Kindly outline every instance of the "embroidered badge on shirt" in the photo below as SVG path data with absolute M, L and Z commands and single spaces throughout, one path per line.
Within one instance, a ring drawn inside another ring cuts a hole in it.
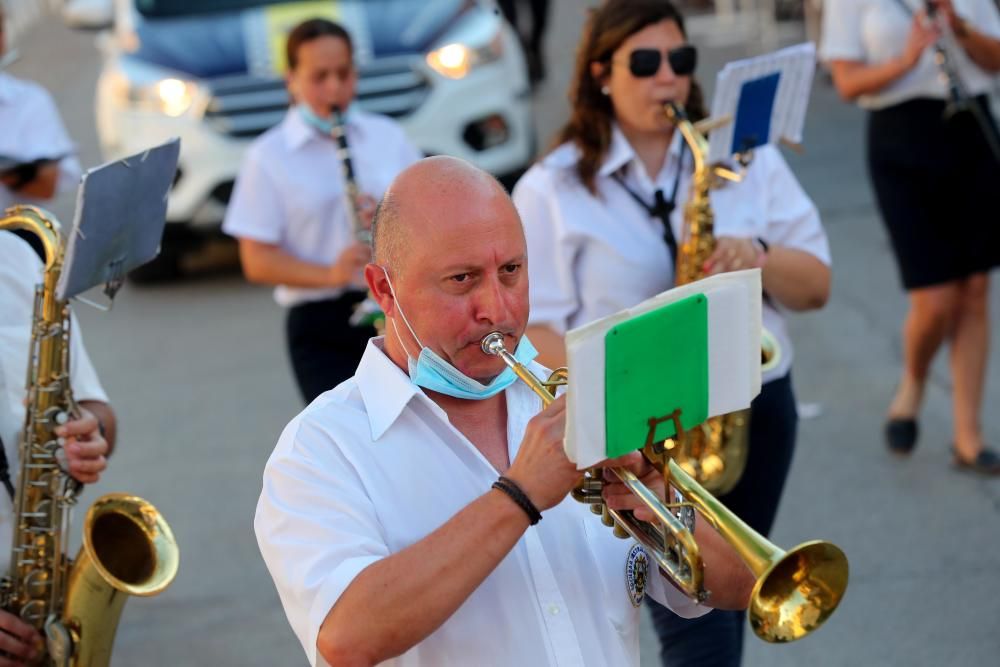
M 645 592 L 648 563 L 648 558 L 642 546 L 636 544 L 630 550 L 626 558 L 625 571 L 625 577 L 627 593 L 633 606 L 637 608 L 641 605 Z

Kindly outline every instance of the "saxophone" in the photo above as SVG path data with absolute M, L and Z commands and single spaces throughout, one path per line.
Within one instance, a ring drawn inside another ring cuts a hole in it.
M 56 299 L 56 285 L 63 266 L 64 248 L 58 222 L 49 214 L 34 207 L 14 206 L 0 220 L 0 230 L 23 230 L 36 236 L 45 248 L 44 282 L 36 288 L 28 368 L 25 422 L 19 441 L 19 467 L 14 504 L 12 555 L 9 573 L 0 582 L 0 606 L 41 631 L 46 643 L 40 664 L 64 667 L 107 667 L 119 618 L 127 595 L 154 596 L 166 588 L 176 575 L 180 556 L 170 528 L 152 504 L 138 497 L 118 492 L 99 497 L 88 510 L 84 519 L 82 547 L 75 560 L 67 557 L 70 509 L 77 501 L 82 485 L 67 474 L 61 464 L 61 445 L 52 430 L 79 413 L 70 384 L 70 311 L 67 301 Z
M 695 166 L 690 195 L 684 209 L 684 233 L 675 263 L 675 285 L 682 285 L 704 278 L 703 266 L 715 250 L 714 217 L 709 195 L 722 179 L 738 180 L 739 176 L 727 169 L 707 164 L 708 140 L 689 120 L 680 104 L 671 102 L 663 107 L 667 116 L 681 132 L 693 155 Z M 746 409 L 708 419 L 698 427 L 690 430 L 680 440 L 670 439 L 665 442 L 667 453 L 699 483 L 716 496 L 729 492 L 736 485 L 746 466 L 748 443 L 750 410 Z M 762 333 L 762 368 L 766 370 L 777 365 L 780 353 L 776 339 L 765 329 Z

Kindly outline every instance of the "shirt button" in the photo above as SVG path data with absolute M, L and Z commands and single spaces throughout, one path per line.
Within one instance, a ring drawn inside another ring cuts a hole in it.
M 559 614 L 560 611 L 559 606 L 555 604 L 550 604 L 549 609 L 550 614 L 554 616 Z

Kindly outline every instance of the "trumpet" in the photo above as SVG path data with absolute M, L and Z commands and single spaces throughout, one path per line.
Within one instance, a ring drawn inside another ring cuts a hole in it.
M 749 603 L 748 618 L 754 633 L 763 640 L 775 643 L 794 641 L 812 632 L 825 622 L 839 605 L 847 586 L 849 569 L 846 557 L 838 547 L 826 541 L 810 541 L 786 551 L 769 542 L 721 504 L 665 453 L 662 443 L 647 444 L 642 452 L 664 475 L 683 500 L 676 503 L 666 503 L 642 483 L 634 473 L 622 467 L 610 468 L 653 513 L 659 524 L 637 520 L 631 512 L 609 509 L 601 500 L 602 479 L 597 468 L 585 471 L 583 479 L 573 493 L 574 498 L 591 505 L 591 510 L 600 514 L 605 525 L 614 526 L 616 536 L 635 538 L 674 584 L 693 600 L 702 603 L 711 595 L 704 585 L 704 566 L 693 531 L 695 509 L 720 534 L 752 572 L 756 581 Z M 566 368 L 557 369 L 546 382 L 537 377 L 505 348 L 502 333 L 492 332 L 481 340 L 483 353 L 498 357 L 548 405 L 554 400 L 557 387 L 568 383 L 568 372 Z M 679 416 L 675 413 L 675 426 L 680 431 Z

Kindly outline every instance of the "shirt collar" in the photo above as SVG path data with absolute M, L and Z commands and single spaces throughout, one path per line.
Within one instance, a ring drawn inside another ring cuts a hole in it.
M 373 441 L 377 441 L 397 420 L 412 400 L 423 400 L 447 422 L 447 414 L 412 382 L 407 374 L 394 363 L 384 351 L 384 336 L 370 339 L 355 375 L 355 380 L 365 406 Z M 530 388 L 519 381 L 506 390 L 508 401 L 508 421 L 525 422 L 541 408 L 540 400 L 535 396 Z M 547 377 L 547 369 L 532 361 L 528 366 L 530 370 L 541 377 Z
M 311 140 L 320 139 L 325 139 L 317 129 L 308 125 L 294 105 L 289 108 L 283 121 L 283 130 L 288 149 L 293 151 L 300 148 Z M 345 124 L 352 139 L 357 140 L 362 130 L 359 120 L 360 113 L 352 104 L 345 115 Z
M 396 420 L 414 397 L 423 393 L 410 379 L 408 375 L 394 363 L 384 351 L 384 337 L 370 339 L 359 365 L 355 376 L 356 382 L 366 409 L 373 442 L 381 437 Z
M 611 142 L 607 155 L 598 172 L 600 176 L 605 177 L 610 176 L 629 163 L 638 161 L 635 151 L 617 124 L 613 122 Z M 679 131 L 675 130 L 668 150 L 668 156 L 676 158 L 680 155 L 683 137 Z M 655 174 L 651 176 L 655 178 L 659 175 Z

